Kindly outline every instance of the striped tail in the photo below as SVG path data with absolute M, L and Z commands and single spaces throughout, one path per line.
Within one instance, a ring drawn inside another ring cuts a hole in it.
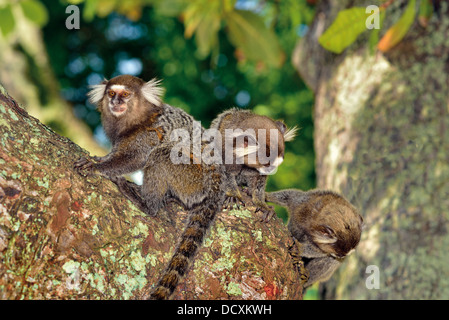
M 209 196 L 201 203 L 197 205 L 191 210 L 187 224 L 184 230 L 179 243 L 168 265 L 154 290 L 150 295 L 150 299 L 156 300 L 169 299 L 179 282 L 185 275 L 199 248 L 202 244 L 204 238 L 216 215 L 221 208 L 222 201 L 213 196 Z

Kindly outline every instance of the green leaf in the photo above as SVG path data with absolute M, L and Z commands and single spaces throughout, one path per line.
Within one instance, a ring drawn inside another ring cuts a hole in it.
M 410 28 L 413 23 L 415 16 L 416 12 L 415 5 L 417 0 L 410 0 L 406 9 L 404 13 L 398 21 L 387 31 L 378 44 L 378 49 L 384 52 L 389 50 L 402 40 Z
M 258 62 L 263 62 L 268 65 L 272 66 L 279 67 L 283 64 L 285 57 L 284 53 L 282 51 L 277 38 L 274 32 L 266 27 L 261 17 L 250 11 L 238 10 L 234 10 L 224 15 L 227 26 L 229 39 L 234 46 L 242 50 L 247 59 Z
M 218 46 L 218 33 L 220 28 L 221 22 L 222 9 L 220 2 L 216 1 L 208 5 L 208 1 L 198 0 L 191 3 L 184 12 L 184 20 L 185 30 L 184 34 L 186 38 L 190 38 L 195 33 L 195 41 L 198 48 L 198 52 L 201 57 L 206 57 L 210 53 L 212 49 Z
M 83 12 L 83 17 L 87 22 L 92 21 L 95 15 L 98 5 L 98 0 L 86 0 L 85 2 L 85 6 Z
M 154 5 L 157 12 L 157 13 L 165 16 L 174 17 L 179 16 L 187 7 L 190 3 L 192 1 L 188 0 L 157 0 L 159 1 L 155 1 Z
M 339 54 L 356 40 L 357 37 L 363 32 L 367 30 L 366 25 L 366 19 L 370 15 L 366 13 L 366 8 L 362 7 L 354 7 L 340 11 L 334 21 L 330 26 L 319 38 L 319 43 L 327 50 Z
M 82 3 L 86 0 L 66 0 L 68 4 L 69 4 L 77 5 Z
M 115 0 L 99 0 L 98 3 L 96 10 L 98 17 L 105 17 L 112 13 L 112 11 L 116 10 L 117 1 Z
M 41 27 L 45 25 L 48 21 L 49 17 L 47 9 L 40 1 L 34 0 L 25 0 L 19 2 L 25 17 L 29 20 L 35 23 L 39 26 Z
M 14 29 L 15 27 L 15 22 L 14 17 L 12 13 L 11 6 L 9 5 L 4 6 L 6 7 L 0 8 L 0 29 L 4 37 L 8 36 Z
M 218 46 L 218 32 L 220 28 L 220 15 L 208 14 L 202 19 L 198 26 L 197 30 L 195 34 L 195 40 L 198 47 L 199 54 L 204 57 L 208 55 L 213 47 Z

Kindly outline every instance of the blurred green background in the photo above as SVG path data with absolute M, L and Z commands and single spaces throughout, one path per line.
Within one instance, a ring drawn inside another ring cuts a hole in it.
M 165 103 L 185 109 L 207 128 L 212 120 L 219 112 L 234 106 L 251 109 L 257 113 L 284 120 L 288 126 L 297 125 L 300 129 L 297 139 L 287 144 L 285 160 L 275 175 L 269 177 L 267 191 L 289 188 L 311 189 L 315 187 L 312 108 L 314 103 L 313 93 L 307 88 L 293 67 L 291 57 L 296 44 L 306 32 L 314 13 L 314 1 L 298 0 L 267 1 L 259 0 L 75 0 L 20 0 L 16 1 L 0 1 L 0 83 L 33 115 L 62 135 L 68 137 L 95 155 L 99 151 L 81 139 L 82 133 L 77 123 L 87 124 L 87 135 L 94 137 L 95 142 L 107 150 L 109 145 L 101 126 L 99 112 L 85 98 L 90 86 L 120 74 L 130 74 L 149 80 L 154 77 L 163 79 L 162 85 L 166 88 Z M 77 12 L 66 8 L 73 4 L 79 12 L 79 29 L 69 29 L 65 23 L 77 21 Z M 286 221 L 286 210 L 276 206 L 277 214 Z M 62 113 L 64 102 L 70 112 Z

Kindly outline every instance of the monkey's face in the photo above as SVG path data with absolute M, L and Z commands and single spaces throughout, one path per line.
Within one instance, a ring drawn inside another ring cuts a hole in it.
M 282 163 L 284 159 L 285 143 L 284 138 L 285 126 L 282 122 L 274 121 L 269 118 L 259 116 L 249 120 L 253 123 L 254 129 L 254 136 L 249 138 L 244 146 L 248 152 L 245 157 L 245 164 L 249 167 L 256 169 L 261 175 L 269 175 L 274 174 Z
M 258 171 L 261 175 L 267 175 L 275 173 L 278 167 L 284 161 L 284 143 L 282 136 L 278 139 L 280 135 L 277 129 L 268 130 L 260 129 L 256 131 L 253 129 L 249 129 L 245 131 L 240 130 L 230 134 L 231 138 L 227 138 L 225 139 L 234 145 L 233 149 L 236 157 L 234 162 L 237 164 L 243 164 Z M 227 163 L 232 163 L 230 158 L 226 158 Z M 231 148 L 227 147 L 225 153 Z M 275 141 L 273 138 L 275 135 Z
M 134 94 L 132 90 L 131 90 L 125 86 L 121 85 L 113 85 L 106 89 L 106 96 L 105 96 L 109 110 L 114 116 L 119 117 L 126 113 L 130 107 L 130 103 L 132 98 Z
M 314 203 L 309 209 L 313 214 L 313 224 L 311 233 L 314 243 L 324 252 L 337 259 L 342 259 L 353 252 L 360 240 L 363 221 L 362 217 L 358 213 L 352 205 L 343 198 L 333 193 L 329 193 L 322 196 L 317 196 Z
M 90 103 L 98 105 L 100 112 L 110 115 L 117 118 L 123 118 L 123 115 L 127 114 L 126 118 L 131 119 L 141 119 L 147 110 L 152 108 L 161 106 L 162 102 L 161 97 L 163 93 L 163 88 L 159 87 L 160 81 L 154 79 L 146 82 L 139 78 L 129 75 L 120 75 L 109 80 L 105 80 L 100 84 L 91 86 L 91 89 L 88 94 Z

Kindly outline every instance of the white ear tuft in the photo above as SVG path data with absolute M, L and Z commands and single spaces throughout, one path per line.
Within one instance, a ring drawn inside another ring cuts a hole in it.
M 91 89 L 87 94 L 91 103 L 96 105 L 97 104 L 101 101 L 104 96 L 106 85 L 105 83 L 100 83 L 102 84 L 94 85 L 90 86 Z
M 257 153 L 258 149 L 259 149 L 258 146 L 250 146 L 246 147 L 236 147 L 235 150 L 236 157 L 241 158 L 242 158 L 251 154 L 253 154 Z
M 292 141 L 295 137 L 297 133 L 298 129 L 299 130 L 297 126 L 295 126 L 293 127 L 288 129 L 284 134 L 284 141 Z
M 325 225 L 321 225 L 317 227 L 311 232 L 314 242 L 324 244 L 331 244 L 336 242 L 337 241 L 337 237 L 333 229 L 328 226 Z
M 251 154 L 256 154 L 259 148 L 255 135 L 247 131 L 243 132 L 240 130 L 238 130 L 232 134 L 230 138 L 234 141 L 235 138 L 235 148 L 234 150 L 235 154 L 238 158 L 242 158 Z
M 164 93 L 164 88 L 158 85 L 160 85 L 161 80 L 154 78 L 146 83 L 142 88 L 142 93 L 145 99 L 152 104 L 156 106 L 160 106 L 162 102 L 162 98 L 161 98 Z
M 328 236 L 329 235 L 323 235 L 315 233 L 314 235 L 313 233 L 313 239 L 316 243 L 327 244 L 335 243 L 337 240 L 337 238 Z

